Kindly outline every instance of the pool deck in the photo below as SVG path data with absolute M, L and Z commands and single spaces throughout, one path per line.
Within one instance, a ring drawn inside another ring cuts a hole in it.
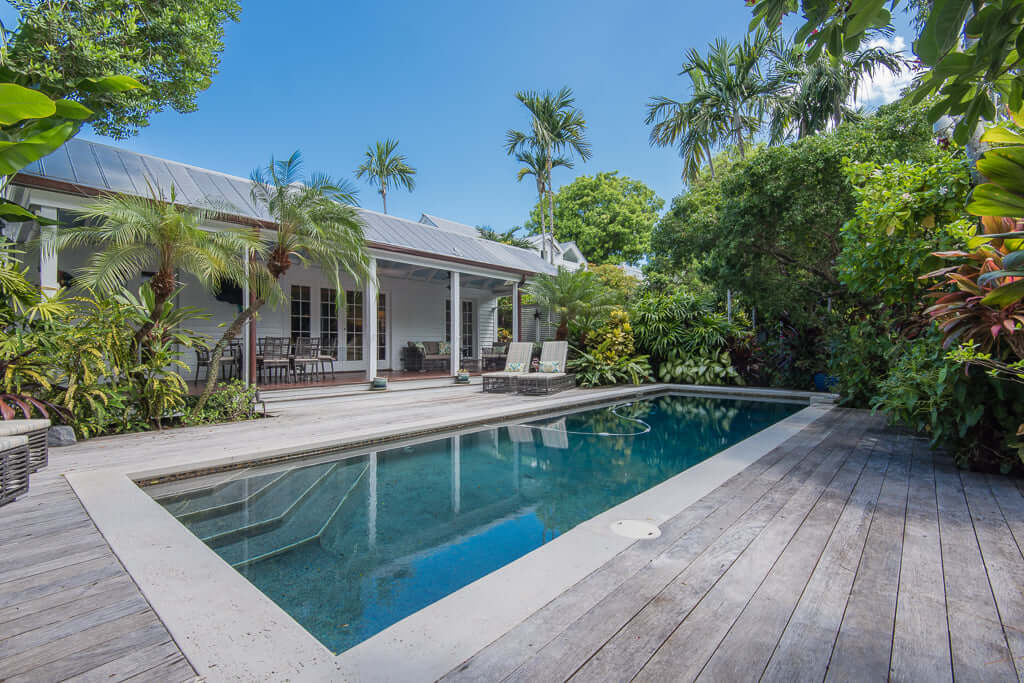
M 845 680 L 1016 680 L 1024 670 L 1024 498 L 1021 481 L 956 471 L 946 456 L 931 453 L 922 439 L 890 430 L 867 412 L 834 409 L 665 523 L 660 539 L 636 542 L 447 675 L 456 680 L 695 680 Z M 52 452 L 50 467 L 33 476 L 31 493 L 0 511 L 0 679 L 7 681 L 94 680 L 192 681 L 196 674 L 78 501 L 63 474 L 96 470 L 163 470 L 250 457 L 254 443 L 266 450 L 324 447 L 342 431 L 349 438 L 396 434 L 410 425 L 444 426 L 513 412 L 624 395 L 615 390 L 575 391 L 544 399 L 483 395 L 474 387 L 460 387 L 275 404 L 276 420 L 100 439 Z

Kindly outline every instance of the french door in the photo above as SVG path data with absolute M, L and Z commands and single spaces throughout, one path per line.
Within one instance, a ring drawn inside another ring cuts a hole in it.
M 366 370 L 368 366 L 366 355 L 366 342 L 365 317 L 368 312 L 365 306 L 363 291 L 349 290 L 344 292 L 345 300 L 343 318 L 339 320 L 338 358 L 340 370 L 351 371 Z M 386 293 L 380 292 L 375 312 L 377 319 L 377 337 L 373 342 L 373 351 L 377 356 L 377 368 L 387 369 L 391 367 L 391 356 L 388 341 L 390 337 L 390 322 L 388 297 Z

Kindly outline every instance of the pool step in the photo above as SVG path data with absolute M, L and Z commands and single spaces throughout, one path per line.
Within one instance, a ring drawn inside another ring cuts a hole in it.
M 186 524 L 206 543 L 215 547 L 226 542 L 249 535 L 253 532 L 271 528 L 282 523 L 327 477 L 336 468 L 338 464 L 325 464 L 320 466 L 299 468 L 289 471 L 276 486 L 272 487 L 272 492 L 258 500 L 250 507 L 228 512 L 220 516 L 207 518 L 196 525 L 202 527 L 205 533 L 197 532 L 193 525 Z M 202 522 L 212 522 L 205 526 Z
M 280 529 L 283 533 L 279 534 L 286 542 L 268 550 L 264 548 L 273 544 L 269 542 L 280 543 L 282 539 L 267 537 L 263 539 L 264 543 L 254 545 L 251 540 L 247 549 L 248 558 L 230 563 L 237 568 L 242 568 L 290 551 L 305 544 L 318 541 L 331 523 L 350 499 L 352 493 L 363 479 L 370 466 L 365 464 L 362 469 L 330 513 L 316 529 L 315 533 L 292 541 L 289 536 L 295 537 L 291 534 L 292 529 Z M 295 524 L 296 530 L 301 526 L 299 524 Z
M 208 541 L 211 547 L 226 561 L 239 568 L 251 565 L 318 539 L 331 522 L 340 514 L 347 504 L 360 497 L 353 494 L 364 480 L 369 465 L 364 461 L 351 461 L 336 464 L 327 472 L 298 500 L 279 518 L 267 523 L 250 525 Z M 360 500 L 359 505 L 365 505 L 365 501 Z
M 154 499 L 178 518 L 208 509 L 244 500 L 252 491 L 260 489 L 264 484 L 279 477 L 282 473 L 277 472 L 253 476 L 250 469 L 246 468 L 229 473 L 223 478 L 199 487 L 190 486 L 188 481 L 175 482 L 176 486 L 168 486 L 168 492 L 154 495 Z
M 230 501 L 212 506 L 178 514 L 177 518 L 184 523 L 191 521 L 197 521 L 214 517 L 230 512 L 251 504 L 265 494 L 273 489 L 290 471 L 284 471 L 271 478 L 263 483 L 250 481 L 249 486 L 250 494 L 242 496 Z M 253 486 L 258 487 L 252 491 Z

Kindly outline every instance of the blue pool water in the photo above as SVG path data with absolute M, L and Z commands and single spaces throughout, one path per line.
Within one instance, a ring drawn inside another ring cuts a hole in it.
M 159 492 L 156 499 L 186 526 L 334 652 L 344 651 L 409 615 L 522 556 L 586 520 L 638 494 L 799 410 L 801 405 L 670 395 L 623 405 L 603 407 L 516 425 L 486 428 L 474 432 L 347 458 L 320 457 L 306 465 L 300 461 L 182 483 L 187 492 Z

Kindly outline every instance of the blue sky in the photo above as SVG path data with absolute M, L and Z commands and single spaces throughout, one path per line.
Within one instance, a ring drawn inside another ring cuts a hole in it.
M 351 179 L 367 145 L 379 138 L 398 137 L 410 163 L 418 169 L 416 191 L 389 193 L 389 213 L 416 219 L 423 212 L 503 230 L 523 223 L 536 197 L 531 179 L 516 183 L 517 164 L 505 155 L 502 145 L 506 129 L 527 127 L 527 113 L 514 98 L 515 90 L 572 87 L 586 117 L 594 154 L 588 163 L 555 173 L 556 188 L 579 175 L 614 170 L 647 183 L 668 203 L 681 188 L 679 162 L 674 150 L 649 148 L 644 120 L 646 98 L 658 94 L 681 97 L 685 79 L 677 76 L 684 49 L 703 46 L 719 34 L 737 40 L 746 30 L 751 13 L 741 0 L 722 2 L 615 2 L 604 0 L 553 2 L 305 2 L 287 3 L 245 0 L 241 21 L 228 27 L 221 69 L 210 89 L 198 96 L 199 111 L 184 115 L 171 111 L 158 114 L 139 136 L 115 143 L 142 152 L 242 176 L 274 155 L 285 156 L 300 148 L 310 169 Z M 361 182 L 361 205 L 380 210 L 380 197 Z M 911 37 L 900 15 L 900 35 Z M 85 137 L 110 142 L 86 132 Z

